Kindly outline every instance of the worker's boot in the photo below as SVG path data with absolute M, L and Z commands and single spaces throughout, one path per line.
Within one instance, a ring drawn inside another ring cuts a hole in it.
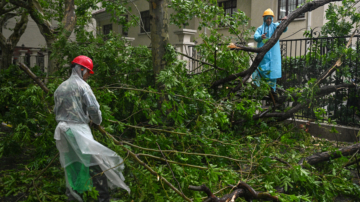
M 91 166 L 90 169 L 90 174 L 93 178 L 92 177 L 93 183 L 93 185 L 98 192 L 99 193 L 98 198 L 98 202 L 108 202 L 110 201 L 110 197 L 108 188 L 108 184 L 106 175 L 104 174 L 99 166 Z M 103 174 L 100 174 L 101 173 Z

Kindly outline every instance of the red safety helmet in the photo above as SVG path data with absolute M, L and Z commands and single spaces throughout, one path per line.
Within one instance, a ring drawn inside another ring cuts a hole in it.
M 73 64 L 75 63 L 80 65 L 83 66 L 89 70 L 90 70 L 90 74 L 94 74 L 93 69 L 93 63 L 91 59 L 90 58 L 86 56 L 81 55 L 74 58 L 74 60 L 70 63 Z

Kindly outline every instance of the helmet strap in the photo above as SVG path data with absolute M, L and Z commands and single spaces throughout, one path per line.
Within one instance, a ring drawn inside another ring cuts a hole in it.
M 83 71 L 82 69 L 82 78 L 88 71 L 88 69 L 86 68 L 85 67 Z

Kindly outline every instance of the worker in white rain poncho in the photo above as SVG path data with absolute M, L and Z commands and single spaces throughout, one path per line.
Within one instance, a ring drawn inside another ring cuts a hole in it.
M 260 79 L 265 77 L 268 81 L 268 83 L 272 89 L 272 93 L 276 93 L 276 80 L 281 77 L 282 73 L 281 66 L 281 57 L 279 41 L 277 41 L 275 45 L 267 52 L 262 60 L 259 65 L 258 68 L 252 75 L 254 82 L 257 86 L 260 86 Z M 271 38 L 276 29 L 281 23 L 273 23 L 274 14 L 271 9 L 267 9 L 263 14 L 263 24 L 257 30 L 254 35 L 254 40 L 257 41 L 257 47 L 259 48 L 263 46 L 267 41 L 267 40 Z M 286 15 L 283 20 L 287 19 Z M 284 31 L 285 32 L 287 31 L 287 27 Z
M 113 188 L 120 187 L 130 192 L 129 188 L 124 182 L 124 178 L 121 171 L 124 169 L 123 159 L 113 151 L 94 140 L 89 126 L 90 118 L 94 124 L 100 125 L 102 121 L 100 107 L 90 87 L 86 82 L 90 74 L 93 74 L 93 63 L 91 59 L 85 56 L 78 56 L 72 62 L 72 73 L 69 79 L 63 82 L 56 90 L 54 94 L 55 106 L 54 110 L 58 124 L 56 128 L 54 137 L 56 140 L 56 145 L 60 154 L 60 161 L 62 166 L 65 170 L 66 188 L 67 186 L 66 194 L 69 198 L 69 201 L 83 201 L 81 196 L 85 192 L 92 189 L 93 186 L 99 192 L 98 201 L 105 202 L 109 202 L 109 188 Z

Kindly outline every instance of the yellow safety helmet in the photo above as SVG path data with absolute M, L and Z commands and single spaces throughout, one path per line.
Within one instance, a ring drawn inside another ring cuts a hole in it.
M 269 7 L 268 9 L 264 11 L 263 16 L 263 17 L 268 16 L 273 16 L 274 18 L 274 13 Z

